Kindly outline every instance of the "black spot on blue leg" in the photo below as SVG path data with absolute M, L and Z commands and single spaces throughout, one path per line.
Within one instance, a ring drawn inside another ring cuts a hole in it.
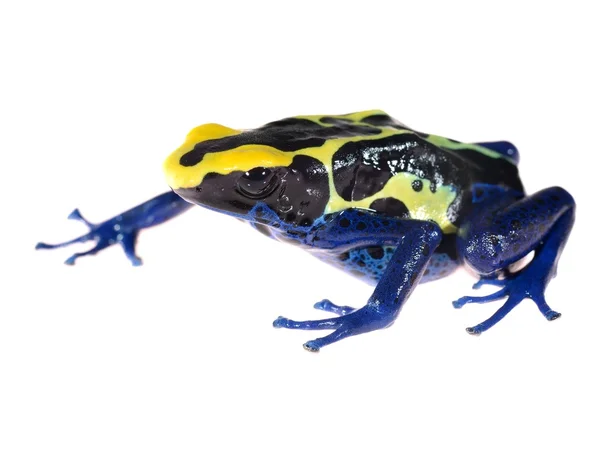
M 374 247 L 369 247 L 366 249 L 370 257 L 378 260 L 383 258 L 385 254 L 384 249 L 380 246 L 376 246 Z

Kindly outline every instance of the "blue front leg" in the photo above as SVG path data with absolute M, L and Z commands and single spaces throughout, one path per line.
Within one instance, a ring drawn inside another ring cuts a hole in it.
M 351 248 L 378 245 L 392 245 L 397 247 L 373 293 L 364 307 L 355 310 L 349 307 L 340 307 L 326 300 L 316 304 L 315 308 L 339 314 L 338 317 L 323 320 L 295 321 L 280 317 L 273 322 L 275 327 L 309 330 L 322 329 L 331 329 L 336 330 L 327 336 L 306 342 L 304 348 L 315 353 L 321 348 L 344 338 L 387 327 L 393 323 L 404 303 L 418 284 L 431 257 L 442 238 L 442 232 L 435 223 L 422 221 L 391 218 L 366 211 L 354 210 L 346 210 L 334 216 L 313 235 L 313 245 L 324 249 L 344 251 Z
M 548 284 L 555 274 L 558 260 L 572 228 L 575 216 L 575 204 L 571 195 L 560 187 L 549 188 L 524 198 L 517 194 L 505 191 L 497 187 L 480 186 L 481 198 L 476 199 L 474 211 L 459 232 L 458 248 L 459 254 L 468 264 L 483 276 L 475 287 L 485 284 L 494 284 L 502 288 L 495 293 L 481 297 L 467 296 L 454 301 L 453 305 L 458 309 L 468 303 L 486 303 L 508 297 L 505 303 L 493 316 L 476 326 L 467 328 L 468 333 L 479 335 L 497 323 L 526 297 L 532 299 L 546 319 L 555 320 L 561 315 L 550 308 L 546 302 L 544 293 Z M 514 274 L 508 273 L 508 267 L 532 251 L 536 252 L 534 258 L 526 267 Z M 502 274 L 506 278 L 498 279 L 497 274 Z
M 87 251 L 73 254 L 64 263 L 71 265 L 80 257 L 95 254 L 113 244 L 120 244 L 128 258 L 134 266 L 141 265 L 143 261 L 135 254 L 135 244 L 139 230 L 160 224 L 180 214 L 188 209 L 193 205 L 185 201 L 174 192 L 169 191 L 139 205 L 100 224 L 93 224 L 86 220 L 76 208 L 67 218 L 81 221 L 89 227 L 89 232 L 72 240 L 57 244 L 38 243 L 35 249 L 50 249 L 68 246 L 75 243 L 86 242 L 92 240 L 96 242 L 96 246 Z

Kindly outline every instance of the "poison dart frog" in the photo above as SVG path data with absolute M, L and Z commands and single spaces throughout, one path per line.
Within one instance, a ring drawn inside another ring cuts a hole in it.
M 54 248 L 91 240 L 97 241 L 93 249 L 72 255 L 65 263 L 72 264 L 80 257 L 94 254 L 111 245 L 119 244 L 133 265 L 142 264 L 134 249 L 138 231 L 166 221 L 197 205 L 244 220 L 265 236 L 301 247 L 322 260 L 376 286 L 364 307 L 339 306 L 326 299 L 313 306 L 334 316 L 326 319 L 299 321 L 278 317 L 273 324 L 277 328 L 309 330 L 331 330 L 330 334 L 305 342 L 304 349 L 314 352 L 341 339 L 390 326 L 417 285 L 449 275 L 460 265 L 467 266 L 480 276 L 474 288 L 487 284 L 497 285 L 498 291 L 488 296 L 465 296 L 452 303 L 458 309 L 468 303 L 483 303 L 506 299 L 494 315 L 466 331 L 476 336 L 492 327 L 525 298 L 533 300 L 547 321 L 561 316 L 547 305 L 544 294 L 575 220 L 575 201 L 565 189 L 555 186 L 526 196 L 518 171 L 519 153 L 510 142 L 464 143 L 411 129 L 383 112 L 376 110 L 340 115 L 315 115 L 291 117 L 250 130 L 238 130 L 210 123 L 191 130 L 183 144 L 165 160 L 164 169 L 171 190 L 98 225 L 87 222 L 76 208 L 69 217 L 87 223 L 90 232 L 60 245 L 36 244 L 38 249 Z M 510 268 L 533 251 L 533 259 L 517 272 Z

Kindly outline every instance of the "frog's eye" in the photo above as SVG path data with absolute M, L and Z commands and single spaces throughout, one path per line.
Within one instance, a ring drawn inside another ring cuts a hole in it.
M 276 188 L 278 184 L 278 178 L 275 173 L 270 168 L 257 167 L 246 172 L 238 179 L 238 188 L 241 193 L 250 198 L 264 198 L 273 192 Z

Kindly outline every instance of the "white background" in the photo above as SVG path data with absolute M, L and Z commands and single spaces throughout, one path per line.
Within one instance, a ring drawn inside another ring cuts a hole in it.
M 599 100 L 598 25 L 592 2 L 502 2 L 495 6 L 449 2 L 370 2 L 330 4 L 323 2 L 196 2 L 158 6 L 150 2 L 3 2 L 0 11 L 1 64 L 0 77 L 1 220 L 0 271 L 0 449 L 136 449 L 309 448 L 314 449 L 599 448 L 599 324 L 597 210 Z M 379 107 L 414 128 L 467 141 L 509 139 L 521 149 L 521 173 L 529 192 L 558 184 L 568 189 L 579 203 L 577 222 L 546 298 L 564 317 L 548 324 L 530 301 L 525 301 L 497 326 L 477 339 L 463 330 L 489 317 L 500 304 L 472 305 L 454 311 L 450 301 L 469 293 L 473 277 L 461 271 L 448 279 L 419 287 L 392 328 L 341 341 L 314 355 L 301 350 L 303 341 L 324 334 L 273 329 L 270 322 L 280 314 L 297 319 L 324 317 L 311 304 L 323 298 L 360 307 L 368 299 L 370 288 L 298 250 L 270 241 L 236 220 L 197 208 L 174 221 L 141 234 L 138 250 L 146 265 L 134 269 L 117 247 L 68 267 L 61 262 L 82 247 L 35 253 L 35 242 L 66 240 L 86 231 L 83 225 L 65 219 L 75 206 L 91 221 L 100 221 L 166 190 L 160 164 L 192 127 L 209 121 L 246 129 L 287 115 L 349 112 Z

